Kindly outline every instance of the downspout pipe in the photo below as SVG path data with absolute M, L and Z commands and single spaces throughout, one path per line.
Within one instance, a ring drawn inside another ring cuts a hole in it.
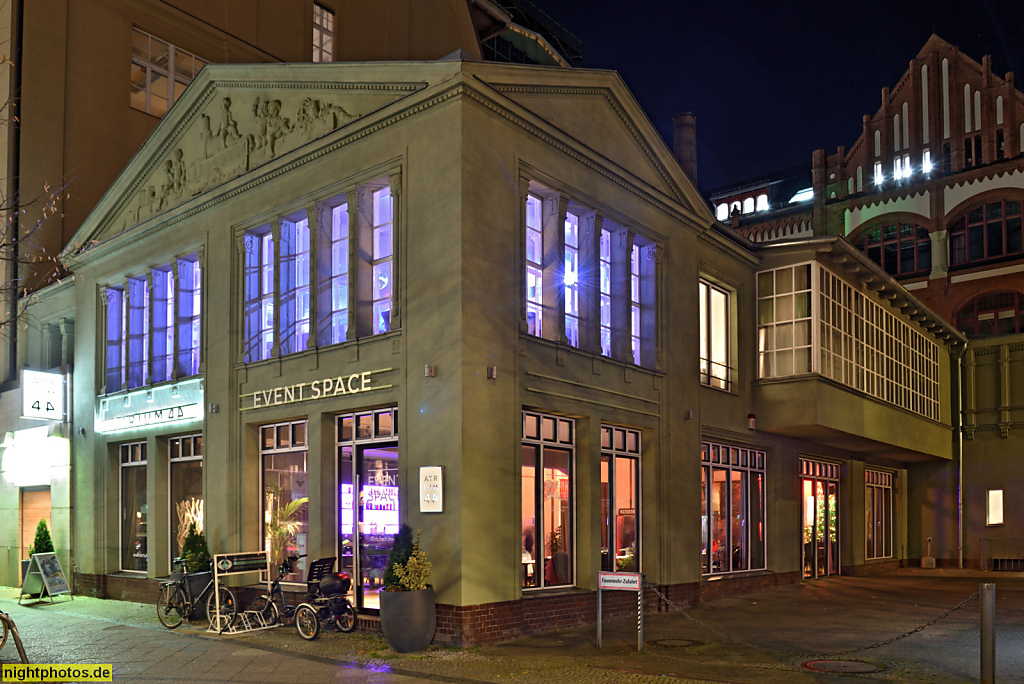
M 957 399 L 956 403 L 957 417 L 957 451 L 958 469 L 957 488 L 958 510 L 958 569 L 964 569 L 964 534 L 963 511 L 963 391 L 963 376 L 962 361 L 970 344 L 970 339 L 959 352 L 956 359 L 957 373 Z
M 24 0 L 13 0 L 11 7 L 11 54 L 9 66 L 8 122 L 7 202 L 10 208 L 7 229 L 11 235 L 10 274 L 10 284 L 7 304 L 10 318 L 8 334 L 8 375 L 3 380 L 12 381 L 17 379 L 17 356 L 18 328 L 17 324 L 19 283 L 21 276 L 19 247 L 20 225 L 18 208 L 20 204 L 20 160 L 21 120 L 20 105 L 22 78 L 22 57 Z

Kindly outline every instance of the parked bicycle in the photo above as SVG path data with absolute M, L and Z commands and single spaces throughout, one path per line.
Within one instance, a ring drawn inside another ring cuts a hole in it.
M 12 618 L 6 613 L 0 610 L 0 625 L 2 625 L 2 634 L 0 634 L 0 649 L 2 649 L 8 638 L 9 634 L 13 635 L 15 644 L 20 657 L 23 664 L 28 664 L 29 662 L 26 654 L 17 628 Z
M 191 620 L 197 608 L 205 598 L 206 613 L 211 629 L 222 632 L 229 628 L 234 621 L 237 610 L 235 597 L 228 587 L 221 585 L 217 592 L 212 591 L 215 585 L 212 572 L 189 572 L 184 558 L 175 558 L 172 562 L 172 566 L 180 568 L 180 573 L 173 573 L 170 581 L 162 582 L 157 605 L 158 618 L 165 627 L 172 629 L 177 627 L 186 619 Z M 194 594 L 193 589 L 197 582 L 202 582 L 204 574 L 210 579 L 200 593 Z M 220 598 L 218 611 L 218 594 Z
M 297 606 L 295 610 L 295 623 L 299 636 L 306 640 L 312 640 L 318 637 L 322 624 L 333 624 L 340 632 L 352 632 L 356 626 L 356 612 L 347 597 L 352 585 L 349 575 L 344 572 L 333 573 L 335 557 L 317 559 L 310 565 L 307 577 L 307 601 Z
M 305 553 L 297 556 L 289 556 L 278 566 L 278 577 L 272 582 L 269 593 L 258 596 L 250 604 L 249 611 L 259 613 L 266 625 L 276 624 L 282 617 L 286 619 L 294 616 L 297 606 L 288 606 L 281 585 L 281 579 L 285 576 L 292 573 L 295 566 L 301 558 L 307 557 Z M 275 598 L 279 599 L 281 606 L 280 610 L 275 602 Z

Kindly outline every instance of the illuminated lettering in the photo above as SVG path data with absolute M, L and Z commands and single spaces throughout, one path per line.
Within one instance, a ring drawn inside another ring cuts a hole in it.
M 320 381 L 313 381 L 311 384 L 311 389 L 312 399 L 318 399 L 321 394 Z

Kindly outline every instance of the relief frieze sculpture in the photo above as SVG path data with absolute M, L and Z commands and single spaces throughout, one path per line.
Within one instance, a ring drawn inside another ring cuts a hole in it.
M 125 230 L 214 187 L 237 177 L 282 154 L 332 131 L 358 118 L 340 105 L 308 96 L 288 106 L 274 97 L 256 96 L 248 106 L 233 103 L 231 97 L 221 97 L 198 117 L 198 124 L 185 134 L 145 185 L 136 192 L 135 201 L 124 211 L 120 229 Z

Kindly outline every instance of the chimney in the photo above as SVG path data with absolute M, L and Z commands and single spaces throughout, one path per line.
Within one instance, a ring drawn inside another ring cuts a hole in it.
M 673 119 L 674 144 L 673 148 L 674 154 L 682 169 L 693 185 L 697 188 L 697 158 L 696 135 L 696 118 L 693 113 L 688 112 L 677 115 Z

